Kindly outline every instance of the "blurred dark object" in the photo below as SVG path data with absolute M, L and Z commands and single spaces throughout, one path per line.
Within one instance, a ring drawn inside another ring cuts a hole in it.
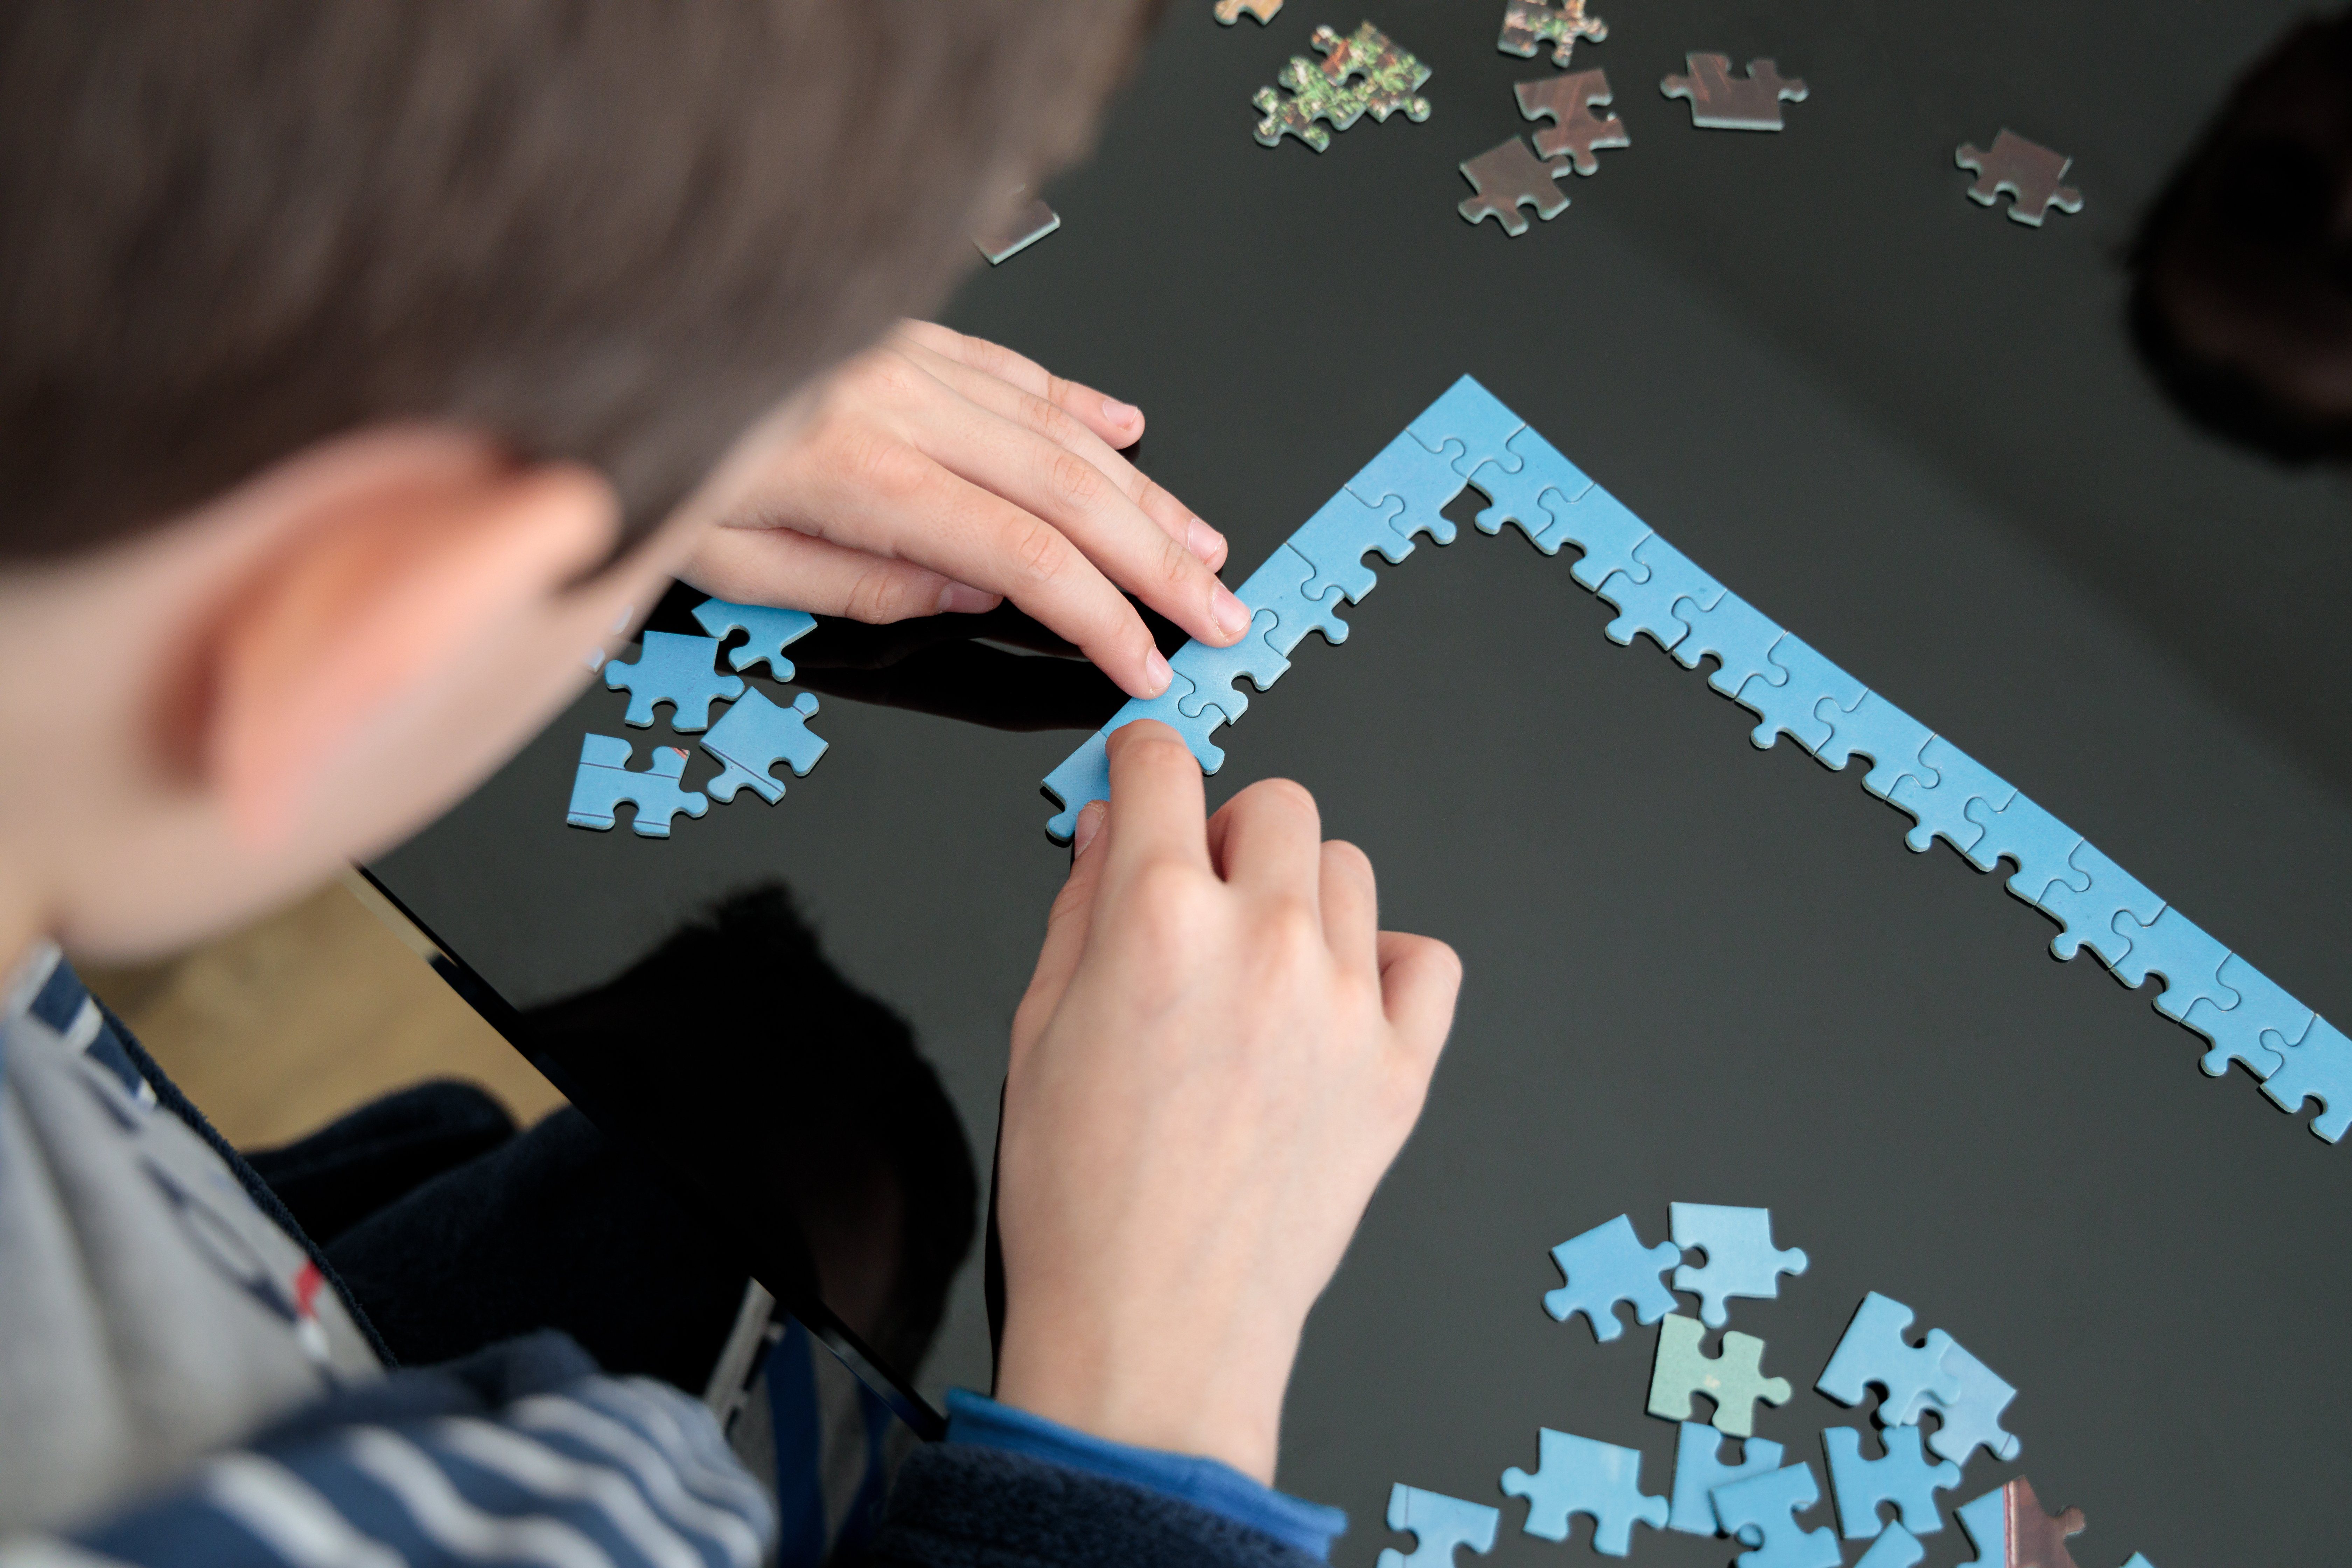
M 2303 22 L 2250 69 L 2148 215 L 2134 247 L 2130 326 L 2137 348 L 2169 397 L 2195 420 L 2216 433 L 2292 464 L 2352 458 L 2352 15 Z

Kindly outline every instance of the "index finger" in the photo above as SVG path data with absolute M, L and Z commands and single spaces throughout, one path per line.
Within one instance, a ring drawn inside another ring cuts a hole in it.
M 1137 720 L 1111 733 L 1108 742 L 1110 799 L 1105 842 L 1097 852 L 1104 857 L 1104 878 L 1118 876 L 1142 865 L 1164 859 L 1210 871 L 1205 823 L 1205 787 L 1198 762 L 1175 730 L 1156 720 Z

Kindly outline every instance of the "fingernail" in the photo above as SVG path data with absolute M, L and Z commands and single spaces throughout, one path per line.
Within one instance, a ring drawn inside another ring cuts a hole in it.
M 950 583 L 941 589 L 938 607 L 940 613 L 983 613 L 995 607 L 999 601 L 998 595 L 959 583 Z
M 1141 410 L 1133 405 L 1105 395 L 1102 401 L 1102 413 L 1107 421 L 1114 425 L 1122 426 L 1136 423 L 1141 416 Z
M 1213 566 L 1221 558 L 1225 544 L 1224 536 L 1196 516 L 1190 520 L 1185 535 L 1187 550 L 1200 560 Z
M 1247 631 L 1252 620 L 1252 611 L 1228 589 L 1220 584 L 1216 590 L 1213 602 L 1213 617 L 1222 632 L 1232 637 L 1236 637 Z
M 1149 695 L 1156 697 L 1165 691 L 1172 679 L 1172 670 L 1166 658 L 1155 647 L 1151 652 L 1147 663 L 1147 685 L 1150 689 Z
M 1074 827 L 1072 858 L 1074 861 L 1084 853 L 1098 835 L 1108 814 L 1107 802 L 1089 802 L 1080 812 Z

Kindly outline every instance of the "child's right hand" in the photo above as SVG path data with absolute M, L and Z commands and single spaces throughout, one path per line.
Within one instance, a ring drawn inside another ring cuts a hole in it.
M 1360 849 L 1322 839 L 1317 805 L 1301 786 L 1279 780 L 1254 784 L 1204 822 L 1203 783 L 1194 757 L 1167 726 L 1140 721 L 1110 737 L 1111 800 L 1080 815 L 1072 874 L 1052 913 L 1035 975 L 1014 1020 L 1003 1116 L 998 1209 L 1008 1289 L 997 1398 L 1117 1442 L 1216 1458 L 1267 1482 L 1274 1474 L 1282 1400 L 1307 1313 L 1333 1274 L 1373 1191 L 1415 1121 L 1453 1015 L 1461 965 L 1449 947 L 1425 937 L 1378 931 L 1373 869 Z

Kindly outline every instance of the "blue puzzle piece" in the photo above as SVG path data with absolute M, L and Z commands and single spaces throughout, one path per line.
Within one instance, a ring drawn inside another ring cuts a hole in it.
M 1180 703 L 1180 711 L 1188 717 L 1199 717 L 1205 708 L 1215 707 L 1231 721 L 1246 710 L 1250 698 L 1234 684 L 1244 676 L 1261 691 L 1270 688 L 1291 666 L 1286 657 L 1272 646 L 1269 637 L 1278 629 L 1279 617 L 1272 609 L 1256 610 L 1248 634 L 1231 647 L 1216 647 L 1196 640 L 1188 641 L 1170 663 L 1194 689 Z
M 1889 1526 L 1880 1534 L 1874 1543 L 1857 1562 L 1853 1568 L 1915 1568 L 1926 1557 L 1926 1547 L 1906 1527 L 1897 1523 Z
M 1672 613 L 1690 629 L 1673 647 L 1674 658 L 1686 668 L 1696 668 L 1702 658 L 1716 658 L 1719 666 L 1709 678 L 1709 686 L 1722 695 L 1736 697 L 1748 679 L 1754 677 L 1775 686 L 1786 682 L 1788 673 L 1770 660 L 1770 650 L 1785 634 L 1780 627 L 1734 594 L 1726 590 L 1710 602 L 1696 599 L 1676 601 Z
M 1761 721 L 1750 735 L 1753 745 L 1769 750 L 1784 731 L 1808 751 L 1816 753 L 1832 739 L 1832 726 L 1817 716 L 1816 710 L 1826 700 L 1842 710 L 1859 705 L 1866 689 L 1793 634 L 1786 634 L 1772 647 L 1769 657 L 1786 677 L 1776 684 L 1760 676 L 1743 683 L 1735 700 L 1759 714 Z
M 698 819 L 709 810 L 705 795 L 677 787 L 689 756 L 682 748 L 661 746 L 654 747 L 646 771 L 628 770 L 633 746 L 626 739 L 589 733 L 583 737 L 566 821 L 572 826 L 606 832 L 615 825 L 617 805 L 625 801 L 635 805 L 634 831 L 641 837 L 668 837 L 673 817 L 679 810 Z
M 2000 1427 L 2000 1417 L 2017 1391 L 1964 1348 L 1954 1342 L 1945 1356 L 1944 1370 L 1957 1384 L 1953 1396 L 1936 1400 L 1941 1424 L 1927 1438 L 1927 1447 L 1942 1458 L 1964 1466 L 1978 1446 L 1985 1447 L 1998 1460 L 2013 1460 L 2021 1449 L 2018 1437 Z
M 1935 1492 L 1958 1488 L 1962 1474 L 1960 1466 L 1950 1461 L 1930 1464 L 1922 1454 L 1922 1433 L 1916 1426 L 1889 1427 L 1882 1434 L 1886 1455 L 1876 1460 L 1865 1459 L 1861 1453 L 1861 1431 L 1838 1426 L 1824 1429 L 1822 1435 L 1830 1479 L 1843 1537 L 1852 1541 L 1877 1536 L 1885 1525 L 1878 1511 L 1882 1504 L 1894 1503 L 1900 1526 L 1920 1535 L 1940 1531 L 1942 1524 Z
M 1965 856 L 1988 831 L 1967 813 L 1969 802 L 1982 798 L 1989 811 L 2000 811 L 2013 802 L 2017 790 L 1939 735 L 1921 749 L 1920 761 L 1937 775 L 1932 784 L 1916 774 L 1898 780 L 1887 799 L 1915 818 L 1915 826 L 1906 834 L 1906 844 L 1914 852 L 1926 852 L 1937 836 L 1943 837 Z
M 652 725 L 656 703 L 667 701 L 673 705 L 672 728 L 682 733 L 702 731 L 708 724 L 710 701 L 739 699 L 746 688 L 740 677 L 718 674 L 715 659 L 720 646 L 718 638 L 648 631 L 643 635 L 639 657 L 634 663 L 608 662 L 604 671 L 607 689 L 628 689 L 631 698 L 623 721 L 636 728 Z
M 1253 611 L 1273 610 L 1279 623 L 1266 638 L 1276 651 L 1287 657 L 1310 632 L 1320 632 L 1327 642 L 1336 645 L 1345 641 L 1350 627 L 1337 613 L 1343 596 L 1328 589 L 1320 598 L 1309 597 L 1305 588 L 1316 571 L 1304 556 L 1286 543 L 1278 547 L 1235 593 Z
M 2242 998 L 2220 978 L 2220 971 L 2230 956 L 2229 950 L 2171 906 L 2165 907 L 2151 924 L 2143 924 L 2126 912 L 2116 915 L 2115 931 L 2129 943 L 2124 958 L 2114 966 L 2115 973 L 2127 986 L 2139 987 L 2152 973 L 2162 976 L 2166 985 L 2154 1003 L 2158 1010 L 2179 1022 L 2197 1002 L 2204 999 L 2223 1011 L 2235 1007 Z
M 1362 563 L 1362 555 L 1377 548 L 1391 564 L 1402 561 L 1413 549 L 1412 542 L 1391 525 L 1391 520 L 1403 510 L 1402 501 L 1384 501 L 1378 506 L 1369 505 L 1343 488 L 1289 537 L 1287 543 L 1310 563 L 1313 573 L 1302 590 L 1307 597 L 1319 601 L 1328 599 L 1331 587 L 1337 586 L 1349 603 L 1359 603 L 1377 584 L 1376 573 Z
M 2331 1143 L 2341 1141 L 2352 1122 L 2352 1042 L 2324 1019 L 2315 1017 L 2300 1040 L 2289 1041 L 2278 1034 L 2266 1037 L 2263 1043 L 2279 1051 L 2283 1065 L 2263 1082 L 2263 1091 L 2284 1110 L 2300 1111 L 2307 1097 L 2318 1100 L 2324 1108 L 2311 1123 L 2314 1133 Z
M 2035 901 L 2065 927 L 2052 942 L 2052 951 L 2061 960 L 2071 960 L 2083 946 L 2088 945 L 2110 970 L 2123 961 L 2130 950 L 2131 937 L 2116 929 L 2118 915 L 2129 913 L 2136 926 L 2154 922 L 2164 901 L 2087 841 L 2076 847 L 2068 862 L 2075 871 L 2089 873 L 2089 887 L 2082 889 L 2065 879 L 2053 879 Z
M 2020 792 L 1999 810 L 1981 795 L 1967 802 L 1965 817 L 1984 830 L 1981 837 L 1963 854 L 1981 870 L 1990 871 L 2000 858 L 2009 858 L 2020 868 L 2006 883 L 2011 894 L 2035 904 L 2054 879 L 2086 888 L 2090 878 L 2074 868 L 2071 858 L 2083 837 Z
M 1403 502 L 1402 510 L 1391 520 L 1391 526 L 1408 541 L 1417 532 L 1427 532 L 1440 546 L 1453 542 L 1456 527 L 1441 510 L 1459 495 L 1468 481 L 1454 468 L 1454 459 L 1463 455 L 1463 443 L 1450 440 L 1441 451 L 1433 451 L 1408 432 L 1399 436 L 1347 483 L 1347 489 L 1368 506 L 1378 508 L 1391 496 Z
M 2258 1079 L 2272 1077 L 2282 1064 L 2281 1055 L 2269 1042 L 2269 1037 L 2300 1040 L 2315 1015 L 2239 955 L 2231 953 L 2219 968 L 2216 978 L 2241 997 L 2236 1006 L 2225 1008 L 2210 998 L 2193 1003 L 2181 1022 L 2213 1043 L 2200 1062 L 2203 1071 L 2216 1078 L 2227 1072 L 2231 1060 L 2242 1061 Z
M 1152 699 L 1130 699 L 1109 721 L 1064 760 L 1044 781 L 1044 786 L 1062 808 L 1047 824 L 1047 833 L 1057 842 L 1067 843 L 1074 835 L 1076 817 L 1088 802 L 1109 799 L 1107 741 L 1116 731 L 1139 719 L 1154 719 L 1170 725 L 1183 738 L 1206 773 L 1213 774 L 1222 767 L 1223 753 L 1208 737 L 1226 721 L 1223 710 L 1211 706 L 1197 715 L 1185 715 L 1179 705 L 1193 692 L 1192 682 L 1177 671 L 1166 690 Z
M 1932 731 L 1879 694 L 1868 690 L 1851 709 L 1826 699 L 1815 705 L 1815 718 L 1830 727 L 1830 738 L 1816 750 L 1817 758 L 1829 767 L 1842 772 L 1857 753 L 1872 759 L 1873 766 L 1864 781 L 1864 788 L 1882 799 L 1888 798 L 1901 777 L 1916 776 L 1931 785 L 1937 780 L 1936 770 L 1920 761 L 1920 752 L 1933 737 Z
M 1873 1290 L 1861 1304 L 1815 1386 L 1821 1392 L 1848 1407 L 1860 1405 L 1869 1384 L 1880 1386 L 1883 1395 L 1877 1416 L 1882 1426 L 1913 1426 L 1930 1403 L 1947 1406 L 1960 1396 L 1959 1379 L 1945 1368 L 1946 1358 L 1956 1344 L 1949 1334 L 1939 1329 L 1929 1331 L 1923 1347 L 1912 1347 L 1905 1335 L 1915 1316 L 1909 1307 Z
M 1559 511 L 1575 504 L 1593 488 L 1593 480 L 1530 426 L 1515 432 L 1503 454 L 1471 467 L 1471 481 L 1490 502 L 1473 521 L 1480 531 L 1494 535 L 1506 521 L 1515 523 L 1543 553 L 1556 553 L 1560 540 L 1554 536 Z M 1649 531 L 1643 525 L 1627 547 Z
M 1601 596 L 1617 607 L 1621 614 L 1604 628 L 1611 641 L 1628 646 L 1636 635 L 1648 634 L 1663 649 L 1672 650 L 1690 628 L 1673 613 L 1676 602 L 1686 598 L 1702 604 L 1713 604 L 1726 592 L 1677 549 L 1654 532 L 1633 552 L 1636 560 L 1647 574 L 1638 578 L 1624 570 L 1614 574 L 1598 589 Z
M 1671 1512 L 1666 1498 L 1643 1494 L 1639 1489 L 1640 1451 L 1543 1427 L 1539 1436 L 1539 1469 L 1532 1475 L 1514 1466 L 1502 1473 L 1499 1489 L 1507 1495 L 1525 1498 L 1528 1503 L 1524 1532 L 1557 1542 L 1567 1540 L 1571 1514 L 1583 1513 L 1593 1519 L 1592 1548 L 1600 1553 L 1622 1557 L 1629 1553 L 1633 1524 L 1639 1521 L 1656 1531 L 1666 1527 Z
M 1647 570 L 1634 558 L 1637 548 L 1653 534 L 1647 525 L 1608 491 L 1596 484 L 1563 506 L 1550 502 L 1553 522 L 1536 542 L 1546 553 L 1555 553 L 1562 543 L 1574 544 L 1581 553 L 1570 570 L 1575 581 L 1593 591 L 1618 573 L 1637 576 Z
M 1724 1464 L 1719 1458 L 1723 1435 L 1711 1425 L 1688 1421 L 1680 1423 L 1669 1529 L 1703 1536 L 1724 1535 L 1711 1496 L 1716 1489 L 1728 1482 L 1780 1468 L 1783 1449 L 1780 1444 L 1755 1436 L 1744 1440 L 1742 1459 L 1737 1464 Z
M 793 680 L 796 668 L 782 650 L 815 627 L 815 617 L 803 611 L 736 604 L 713 597 L 696 607 L 692 615 L 709 636 L 722 642 L 738 628 L 748 633 L 747 642 L 730 651 L 730 667 L 740 672 L 765 660 L 774 679 L 782 683 Z
M 1779 1274 L 1802 1275 L 1810 1259 L 1802 1249 L 1776 1249 L 1771 1242 L 1769 1209 L 1675 1202 L 1670 1206 L 1671 1239 L 1680 1249 L 1702 1249 L 1706 1259 L 1704 1268 L 1684 1264 L 1674 1273 L 1673 1287 L 1701 1298 L 1700 1320 L 1710 1328 L 1723 1328 L 1727 1321 L 1727 1299 L 1777 1299 Z
M 806 720 L 819 710 L 815 695 L 802 691 L 790 708 L 778 706 L 755 688 L 733 704 L 699 743 L 724 765 L 722 773 L 705 786 L 709 794 L 723 802 L 731 801 L 740 786 L 747 784 L 772 805 L 783 795 L 786 787 L 771 771 L 779 761 L 789 765 L 795 776 L 805 776 L 830 744 L 807 728 Z
M 1416 1538 L 1415 1551 L 1409 1554 L 1385 1547 L 1378 1559 L 1377 1568 L 1457 1568 L 1454 1549 L 1463 1545 L 1480 1554 L 1492 1552 L 1500 1519 L 1499 1509 L 1394 1483 L 1385 1520 L 1391 1531 L 1412 1532 Z
M 1837 1568 L 1843 1555 L 1836 1534 L 1826 1526 L 1807 1531 L 1794 1517 L 1818 1504 L 1819 1488 L 1809 1465 L 1800 1463 L 1724 1485 L 1713 1494 L 1717 1512 L 1726 1531 L 1754 1549 L 1739 1553 L 1735 1560 L 1739 1568 Z
M 1574 1312 L 1583 1312 L 1600 1343 L 1615 1340 L 1623 1330 L 1615 1310 L 1620 1300 L 1633 1304 L 1638 1323 L 1652 1324 L 1675 1310 L 1675 1300 L 1662 1279 L 1666 1270 L 1679 1264 L 1681 1250 L 1668 1241 L 1645 1248 L 1640 1242 L 1628 1215 L 1622 1215 L 1553 1247 L 1550 1255 L 1563 1275 L 1565 1285 L 1544 1295 L 1544 1309 L 1555 1321 L 1565 1321 Z
M 2086 1525 L 2082 1509 L 2070 1507 L 2055 1516 L 2045 1513 L 2028 1479 L 2018 1476 L 1954 1511 L 1977 1548 L 1977 1556 L 1960 1568 L 2071 1568 L 2071 1554 L 2065 1545 L 2065 1538 L 2081 1532 Z
M 1467 478 L 1486 462 L 1496 461 L 1516 469 L 1517 460 L 1509 456 L 1509 441 L 1524 428 L 1524 421 L 1469 375 L 1464 375 L 1408 426 L 1408 433 L 1432 452 L 1444 452 L 1450 442 L 1460 441 L 1465 450 L 1452 461 L 1457 473 Z

